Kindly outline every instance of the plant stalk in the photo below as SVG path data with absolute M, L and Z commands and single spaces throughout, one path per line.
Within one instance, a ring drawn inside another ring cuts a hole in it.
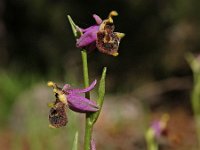
M 195 122 L 197 135 L 198 143 L 198 147 L 200 147 L 200 98 L 199 100 L 200 94 L 200 73 L 198 72 L 194 72 L 194 87 L 192 95 L 192 107 L 193 109 Z
M 91 123 L 90 118 L 91 113 L 86 113 L 85 131 L 84 146 L 84 150 L 90 150 L 90 144 L 92 133 L 93 124 Z M 84 84 L 85 88 L 89 86 L 89 78 L 87 58 L 87 54 L 86 50 L 82 50 L 81 52 L 83 67 L 83 72 Z M 90 94 L 88 91 L 85 95 L 86 98 L 90 99 Z
M 147 131 L 145 136 L 147 145 L 147 150 L 158 150 L 158 145 L 156 141 L 155 140 L 155 134 L 153 130 L 154 129 L 149 128 Z

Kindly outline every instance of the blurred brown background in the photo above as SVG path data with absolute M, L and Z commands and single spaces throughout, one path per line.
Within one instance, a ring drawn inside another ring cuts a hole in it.
M 55 130 L 48 128 L 48 110 L 47 103 L 54 100 L 53 94 L 50 89 L 45 85 L 47 81 L 52 80 L 60 84 L 69 83 L 76 87 L 83 86 L 82 81 L 82 68 L 80 50 L 75 47 L 75 41 L 69 24 L 67 20 L 67 15 L 70 15 L 78 26 L 85 28 L 95 23 L 92 14 L 97 14 L 104 20 L 111 10 L 116 10 L 120 15 L 114 18 L 116 30 L 126 34 L 125 38 L 121 40 L 119 52 L 121 54 L 117 57 L 106 56 L 96 51 L 88 55 L 88 57 L 91 80 L 96 78 L 99 79 L 103 66 L 108 66 L 107 83 L 107 92 L 105 101 L 104 109 L 95 128 L 95 133 L 97 149 L 112 150 L 110 149 L 121 150 L 145 149 L 144 133 L 149 119 L 159 118 L 161 114 L 167 112 L 172 116 L 169 125 L 170 133 L 168 142 L 163 144 L 172 147 L 169 149 L 186 150 L 196 148 L 196 139 L 192 115 L 190 105 L 190 94 L 192 87 L 192 73 L 185 59 L 186 52 L 193 52 L 197 53 L 200 49 L 200 1 L 196 0 L 167 0 L 169 1 L 159 0 L 82 0 L 0 0 L 0 146 L 2 150 L 43 150 L 48 149 L 53 150 L 64 149 L 71 149 L 73 138 L 76 130 L 80 130 L 80 147 L 83 142 L 83 134 L 84 116 L 75 114 L 68 110 L 70 122 L 66 128 Z M 174 143 L 175 138 L 182 142 Z M 94 100 L 96 95 L 94 91 Z M 163 148 L 168 149 L 164 145 Z

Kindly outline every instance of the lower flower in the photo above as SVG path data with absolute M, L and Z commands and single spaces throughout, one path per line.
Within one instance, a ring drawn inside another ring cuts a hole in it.
M 68 120 L 67 121 L 66 108 L 68 107 L 72 110 L 76 112 L 83 113 L 91 112 L 95 112 L 99 110 L 98 106 L 97 106 L 96 102 L 86 98 L 80 95 L 81 93 L 85 93 L 90 91 L 94 88 L 96 84 L 96 80 L 92 82 L 92 83 L 90 86 L 84 89 L 72 89 L 69 84 L 67 84 L 62 88 L 58 87 L 56 83 L 52 82 L 48 82 L 48 86 L 53 87 L 53 91 L 55 95 L 56 99 L 57 100 L 53 103 L 52 103 L 50 107 L 51 107 L 49 115 L 49 121 L 51 126 L 56 128 L 61 127 L 66 125 Z

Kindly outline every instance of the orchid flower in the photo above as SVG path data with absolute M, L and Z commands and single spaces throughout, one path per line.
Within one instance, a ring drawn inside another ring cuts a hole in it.
M 69 108 L 70 109 L 76 112 L 82 113 L 91 112 L 95 112 L 99 110 L 99 108 L 96 103 L 96 102 L 89 99 L 85 98 L 79 94 L 85 93 L 90 91 L 94 88 L 96 84 L 96 80 L 94 80 L 90 86 L 86 88 L 82 89 L 71 88 L 69 84 L 65 84 L 63 88 L 58 87 L 56 83 L 50 81 L 49 83 L 48 81 L 48 86 L 53 87 L 53 91 L 55 95 L 56 99 L 56 101 L 50 106 L 51 108 L 49 116 L 49 120 L 52 126 L 54 127 L 58 127 L 65 126 L 67 122 L 66 110 L 65 110 L 67 105 Z
M 98 16 L 95 13 L 93 16 L 94 20 L 95 18 L 96 24 L 89 27 L 85 29 L 80 29 L 80 32 L 83 34 L 80 36 L 81 37 L 77 39 L 76 45 L 78 48 L 82 48 L 87 46 L 90 45 L 95 45 L 97 37 L 97 33 L 99 29 L 100 24 L 102 23 L 102 19 Z M 91 50 L 95 49 L 95 47 L 90 47 L 90 51 Z
M 53 90 L 57 99 L 58 99 L 63 103 L 67 105 L 71 110 L 78 112 L 83 112 L 81 113 L 90 112 L 94 112 L 98 111 L 98 107 L 95 101 L 90 100 L 78 94 L 85 93 L 92 90 L 96 84 L 96 80 L 94 80 L 90 86 L 86 88 L 82 89 L 75 89 L 71 88 L 69 84 L 65 84 L 63 88 L 64 89 L 59 88 L 55 83 L 51 82 L 48 83 L 48 86 L 53 87 Z
M 118 55 L 118 52 L 119 44 L 121 40 L 125 35 L 124 33 L 114 32 L 114 25 L 112 17 L 115 16 L 117 16 L 119 14 L 115 11 L 111 11 L 107 19 L 103 20 L 97 15 L 95 13 L 93 16 L 94 20 L 95 18 L 96 24 L 89 27 L 85 29 L 82 29 L 77 26 L 76 26 L 78 31 L 79 30 L 81 34 L 79 38 L 77 39 L 76 46 L 79 48 L 85 48 L 90 51 L 95 49 L 96 48 L 101 52 L 109 55 L 116 56 Z
M 169 119 L 169 115 L 168 114 L 164 114 L 161 118 L 162 119 L 153 122 L 150 128 L 152 129 L 156 138 L 158 138 L 162 136 L 166 136 L 165 135 L 167 131 L 167 126 Z
M 163 137 L 166 137 L 167 135 L 167 124 L 169 120 L 169 115 L 167 114 L 163 114 L 160 120 L 154 121 L 148 129 L 145 136 L 147 144 L 147 149 L 150 150 L 158 150 L 159 146 L 158 140 Z

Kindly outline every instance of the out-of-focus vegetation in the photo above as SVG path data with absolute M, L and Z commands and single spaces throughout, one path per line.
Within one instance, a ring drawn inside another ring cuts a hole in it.
M 67 20 L 67 14 L 70 14 L 75 22 L 83 28 L 92 25 L 94 21 L 91 14 L 97 14 L 104 19 L 112 9 L 119 11 L 119 16 L 114 18 L 116 30 L 127 34 L 120 44 L 119 56 L 114 58 L 100 54 L 97 50 L 89 55 L 90 74 L 93 78 L 100 75 L 103 66 L 108 66 L 107 85 L 107 94 L 111 94 L 105 101 L 111 101 L 107 104 L 115 103 L 118 106 L 105 109 L 106 113 L 102 115 L 97 128 L 94 130 L 100 130 L 103 138 L 97 135 L 97 146 L 109 149 L 132 149 L 135 142 L 134 137 L 139 137 L 143 131 L 144 121 L 141 117 L 145 118 L 144 111 L 141 110 L 143 105 L 154 103 L 152 110 L 157 106 L 161 106 L 156 112 L 165 110 L 174 112 L 173 108 L 184 105 L 184 109 L 190 110 L 189 101 L 189 92 L 192 84 L 190 76 L 191 72 L 185 60 L 185 54 L 187 51 L 198 53 L 200 49 L 200 1 L 196 0 L 185 1 L 183 0 L 153 0 L 149 1 L 141 0 L 104 0 L 98 1 L 86 0 L 82 1 L 78 0 L 31 0 L 27 1 L 23 0 L 1 0 L 0 3 L 0 145 L 2 150 L 19 149 L 63 149 L 67 149 L 71 148 L 74 135 L 79 126 L 77 122 L 82 124 L 82 120 L 76 119 L 75 115 L 70 113 L 69 117 L 70 121 L 67 128 L 56 130 L 48 129 L 48 110 L 47 103 L 54 99 L 53 94 L 46 86 L 47 80 L 53 80 L 61 83 L 61 85 L 67 82 L 75 86 L 82 85 L 82 76 L 80 52 L 75 46 L 75 40 L 73 37 L 71 29 Z M 185 113 L 175 113 L 181 122 L 186 122 L 191 119 Z M 106 138 L 110 140 L 110 145 L 103 144 Z M 126 108 L 131 112 L 123 112 L 121 105 Z M 121 110 L 121 113 L 117 112 L 113 112 L 109 109 Z M 189 129 L 184 133 L 192 133 L 193 129 Z M 172 119 L 172 124 L 176 125 L 176 119 Z M 135 144 L 141 148 L 144 143 Z M 125 104 L 130 102 L 133 109 Z M 135 130 L 139 128 L 141 130 L 140 134 Z M 119 94 L 118 98 L 111 96 Z M 122 93 L 126 93 L 126 96 L 121 96 Z M 140 99 L 135 99 L 136 94 Z M 124 144 L 117 145 L 120 141 Z M 154 84 L 147 84 L 152 81 Z M 196 145 L 189 142 L 189 145 Z M 176 132 L 174 128 L 171 131 Z M 177 127 L 180 129 L 181 125 Z

